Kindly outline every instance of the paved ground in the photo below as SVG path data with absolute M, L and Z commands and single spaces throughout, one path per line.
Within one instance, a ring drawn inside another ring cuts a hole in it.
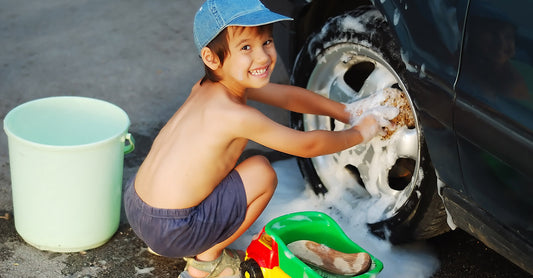
M 130 177 L 136 170 L 150 147 L 151 141 L 161 127 L 185 99 L 195 81 L 201 77 L 203 70 L 192 40 L 192 22 L 194 14 L 201 2 L 197 0 L 168 1 L 164 0 L 80 0 L 14 1 L 0 0 L 0 115 L 2 119 L 12 109 L 18 105 L 37 98 L 61 95 L 72 95 L 98 98 L 114 103 L 126 111 L 132 123 L 130 130 L 137 142 L 137 150 L 125 157 L 124 179 Z M 82 253 L 63 254 L 40 251 L 27 245 L 17 234 L 14 227 L 10 173 L 6 134 L 2 132 L 0 136 L 0 217 L 7 213 L 8 219 L 0 218 L 0 277 L 144 277 L 176 277 L 183 268 L 183 261 L 156 257 L 146 252 L 143 245 L 132 233 L 124 218 L 116 235 L 102 247 Z M 286 121 L 287 114 L 264 107 L 258 106 L 281 122 Z M 278 72 L 272 79 L 278 82 L 287 82 L 282 67 L 278 67 Z M 256 145 L 247 147 L 251 151 L 265 151 Z
M 137 142 L 137 150 L 125 157 L 124 179 L 129 178 L 138 168 L 158 130 L 182 103 L 194 82 L 201 77 L 202 71 L 192 40 L 192 18 L 201 1 L 195 0 L 112 0 L 50 0 L 44 1 L 32 0 L 20 1 L 0 0 L 0 118 L 17 105 L 38 98 L 60 95 L 73 95 L 99 98 L 120 106 L 127 112 L 132 123 L 130 129 Z M 85 252 L 65 254 L 41 251 L 28 245 L 19 237 L 14 228 L 7 144 L 7 138 L 3 132 L 0 136 L 0 277 L 177 277 L 184 264 L 181 259 L 166 259 L 149 254 L 123 218 L 119 230 L 110 241 L 101 247 Z M 455 232 L 431 242 L 438 249 L 443 268 L 434 277 L 528 277 L 521 271 L 486 248 L 482 244 L 461 232 Z M 286 123 L 288 113 L 257 106 L 279 122 Z M 286 82 L 286 75 L 281 66 L 272 81 Z M 248 147 L 249 152 L 266 151 L 255 144 Z M 272 159 L 280 159 L 276 153 L 270 153 Z

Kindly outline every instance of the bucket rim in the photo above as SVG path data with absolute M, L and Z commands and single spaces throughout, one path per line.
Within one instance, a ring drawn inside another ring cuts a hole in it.
M 76 96 L 51 96 L 36 99 L 25 102 L 18 105 L 9 111 L 3 119 L 3 128 L 9 139 L 10 137 L 15 138 L 28 144 L 38 147 L 48 149 L 61 150 L 65 150 L 89 148 L 99 145 L 102 145 L 117 139 L 124 141 L 129 128 L 131 124 L 129 117 L 125 111 L 120 107 L 110 102 L 92 97 Z M 125 126 L 120 132 L 117 132 L 107 138 L 100 140 L 84 144 L 70 145 L 54 145 L 35 142 L 24 138 L 13 133 L 9 128 L 8 120 L 16 113 L 16 111 L 21 109 L 36 102 L 53 100 L 54 99 L 70 99 L 81 99 L 89 101 L 104 103 L 112 106 L 117 109 L 120 113 L 124 115 L 126 121 Z

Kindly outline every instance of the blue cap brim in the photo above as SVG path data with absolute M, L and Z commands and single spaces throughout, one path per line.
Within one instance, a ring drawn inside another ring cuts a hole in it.
M 206 46 L 223 30 L 229 26 L 236 26 L 251 27 L 265 25 L 277 22 L 284 21 L 290 21 L 294 19 L 273 12 L 267 9 L 262 9 L 256 11 L 244 14 L 236 17 L 230 21 L 225 24 L 219 31 L 210 38 L 202 45 L 197 44 L 198 51 L 200 52 L 202 48 Z
M 281 21 L 293 20 L 294 19 L 266 10 L 260 10 L 255 12 L 249 13 L 238 17 L 229 22 L 226 26 L 238 26 L 251 27 L 256 26 L 265 25 Z

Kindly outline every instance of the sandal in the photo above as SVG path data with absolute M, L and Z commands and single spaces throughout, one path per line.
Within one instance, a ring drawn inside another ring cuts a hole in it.
M 191 266 L 201 271 L 210 273 L 205 277 L 208 278 L 217 277 L 226 269 L 231 267 L 233 274 L 226 276 L 222 276 L 229 278 L 240 278 L 240 264 L 241 262 L 239 254 L 235 250 L 229 249 L 224 249 L 221 255 L 215 260 L 206 262 L 202 261 L 198 261 L 192 257 L 187 257 L 183 259 L 187 262 L 185 269 L 177 278 L 192 278 L 192 276 L 188 273 L 187 269 Z

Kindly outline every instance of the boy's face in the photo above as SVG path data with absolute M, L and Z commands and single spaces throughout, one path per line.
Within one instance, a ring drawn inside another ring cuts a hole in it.
M 271 74 L 274 68 L 277 56 L 271 32 L 258 32 L 258 27 L 237 27 L 229 26 L 227 32 L 229 53 L 222 66 L 222 79 L 226 82 L 236 82 L 235 86 L 242 86 L 246 88 L 259 88 L 264 86 L 269 83 Z

